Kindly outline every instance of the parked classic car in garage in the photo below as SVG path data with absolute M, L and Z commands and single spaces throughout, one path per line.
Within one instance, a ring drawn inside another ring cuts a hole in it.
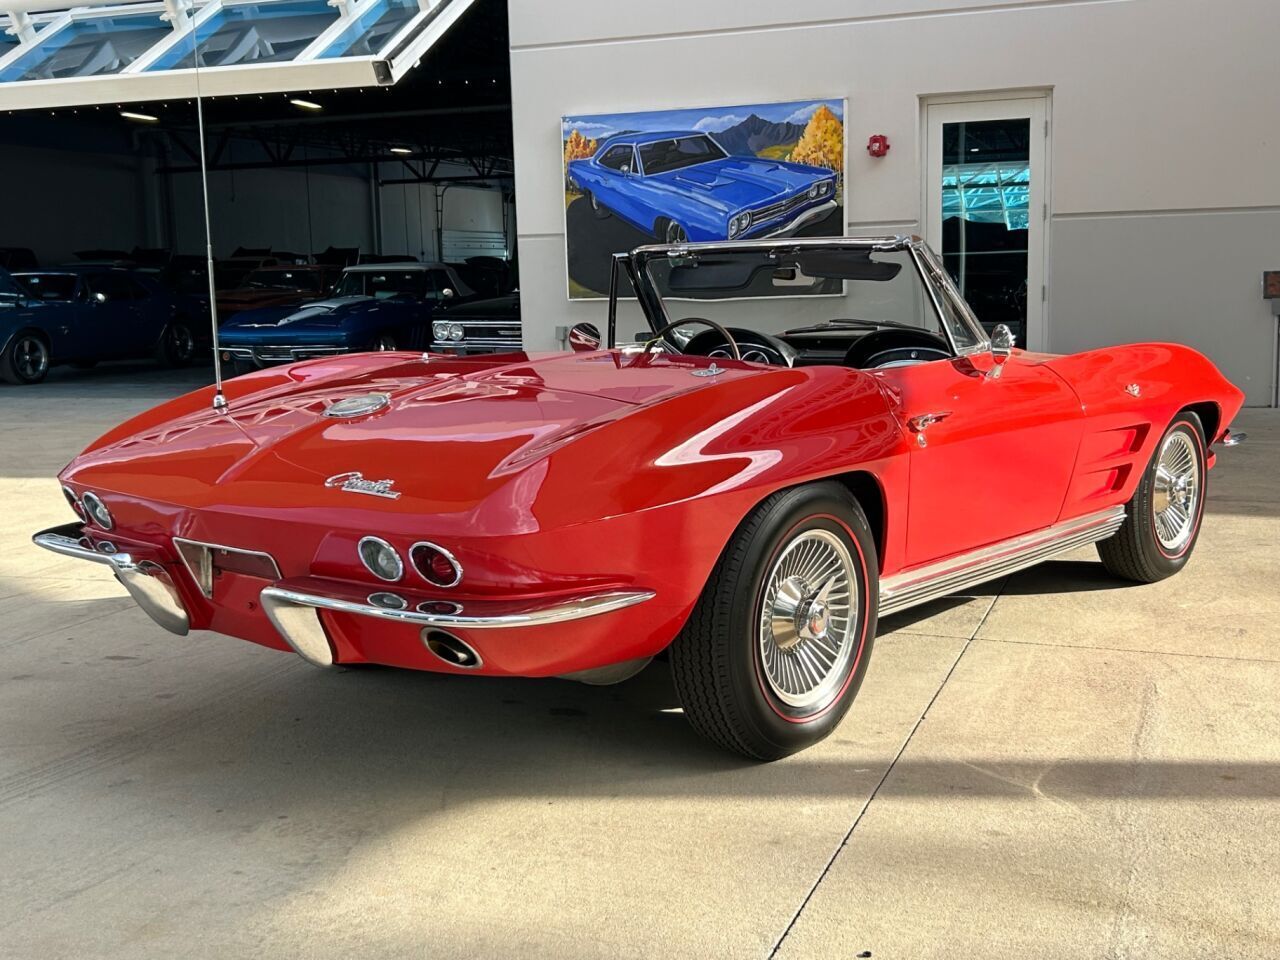
M 103 266 L 76 265 L 48 270 L 6 274 L 0 271 L 0 378 L 15 384 L 33 384 L 42 381 L 52 365 L 68 363 L 85 369 L 102 360 L 154 357 L 164 365 L 177 366 L 190 362 L 196 354 L 202 331 L 196 319 L 198 304 L 134 271 Z
M 447 305 L 467 301 L 474 294 L 448 264 L 405 262 L 388 264 L 365 264 L 347 267 L 328 299 L 311 300 L 298 296 L 291 303 L 243 311 L 220 327 L 220 357 L 236 373 L 313 357 L 368 350 L 426 349 L 431 342 L 431 319 Z
M 431 351 L 461 355 L 520 351 L 522 344 L 522 330 L 520 312 L 520 298 L 518 289 L 504 296 L 475 300 L 451 308 L 440 319 L 433 321 Z
M 318 299 L 328 294 L 341 272 L 336 266 L 316 265 L 287 265 L 277 264 L 256 269 L 246 275 L 237 287 L 217 291 L 218 321 L 223 322 L 247 310 L 296 303 L 302 301 Z
M 638 229 L 668 243 L 723 240 L 786 235 L 833 210 L 836 205 L 836 174 L 830 169 L 791 162 L 730 155 L 709 135 L 690 130 L 672 132 L 625 134 L 607 139 L 593 157 L 568 163 L 568 179 L 586 195 L 597 216 L 615 214 Z
M 1181 345 L 1146 342 L 1062 357 L 1013 349 L 1007 329 L 987 336 L 930 250 L 918 239 L 899 238 L 767 241 L 644 247 L 613 260 L 635 290 L 651 331 L 641 343 L 614 346 L 620 303 L 610 300 L 605 349 L 563 354 L 455 358 L 400 352 L 315 360 L 230 381 L 223 409 L 212 408 L 213 389 L 199 390 L 134 418 L 99 439 L 60 474 L 76 521 L 35 535 L 39 546 L 110 567 L 154 620 L 176 633 L 206 628 L 295 653 L 318 665 L 374 663 L 445 672 L 622 681 L 666 650 L 686 717 L 710 740 L 748 757 L 773 760 L 826 737 L 849 708 L 866 672 L 878 618 L 1092 543 L 1116 577 L 1146 583 L 1177 573 L 1194 550 L 1216 447 L 1237 441 L 1228 428 L 1244 398 L 1203 355 Z

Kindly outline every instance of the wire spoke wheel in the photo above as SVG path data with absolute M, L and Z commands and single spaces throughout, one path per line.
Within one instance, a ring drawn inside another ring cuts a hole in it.
M 780 553 L 766 577 L 758 617 L 758 643 L 764 678 L 776 698 L 797 711 L 815 711 L 823 708 L 838 693 L 855 650 L 854 626 L 857 620 L 859 598 L 853 558 L 843 541 L 828 530 L 812 529 L 798 534 Z
M 1199 455 L 1192 439 L 1184 432 L 1173 432 L 1166 437 L 1160 450 L 1155 473 L 1152 501 L 1153 521 L 1157 539 L 1166 550 L 1176 551 L 1182 548 L 1193 534 L 1201 495 L 1200 484 Z

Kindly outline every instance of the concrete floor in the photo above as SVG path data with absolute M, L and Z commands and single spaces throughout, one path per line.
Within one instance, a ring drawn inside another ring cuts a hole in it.
M 1251 442 L 1221 455 L 1196 556 L 1180 576 L 1152 587 L 1123 586 L 1105 577 L 1091 550 L 885 622 L 862 694 L 838 732 L 817 748 L 769 767 L 744 764 L 705 745 L 687 729 L 661 664 L 619 688 L 591 688 L 567 682 L 460 679 L 385 670 L 316 671 L 294 657 L 206 633 L 179 640 L 152 626 L 105 573 L 31 548 L 29 533 L 69 516 L 52 475 L 89 440 L 124 417 L 207 377 L 117 366 L 85 374 L 60 372 L 39 388 L 0 388 L 0 957 L 478 957 L 1273 958 L 1280 955 L 1280 695 L 1280 415 L 1249 411 L 1239 421 Z

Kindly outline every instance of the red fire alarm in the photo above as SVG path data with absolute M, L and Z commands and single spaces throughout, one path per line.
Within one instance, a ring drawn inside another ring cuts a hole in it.
M 888 153 L 890 146 L 887 136 L 882 134 L 877 134 L 870 136 L 867 145 L 867 151 L 872 157 L 879 158 L 883 157 Z

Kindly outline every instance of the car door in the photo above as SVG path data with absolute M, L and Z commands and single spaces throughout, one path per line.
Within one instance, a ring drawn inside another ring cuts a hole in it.
M 1051 526 L 1059 516 L 1073 472 L 1083 429 L 1083 412 L 1076 392 L 1044 363 L 1046 355 L 1015 351 L 1000 362 L 973 339 L 960 343 L 961 332 L 980 329 L 942 267 L 922 249 L 920 263 L 936 311 L 963 353 L 959 357 L 875 370 L 897 402 L 899 420 L 911 446 L 906 566 L 916 566 Z
M 87 358 L 105 359 L 137 356 L 141 346 L 141 336 L 138 328 L 133 286 L 125 273 L 118 271 L 85 274 L 83 278 L 87 299 L 84 320 L 80 327 L 82 343 L 80 352 Z

